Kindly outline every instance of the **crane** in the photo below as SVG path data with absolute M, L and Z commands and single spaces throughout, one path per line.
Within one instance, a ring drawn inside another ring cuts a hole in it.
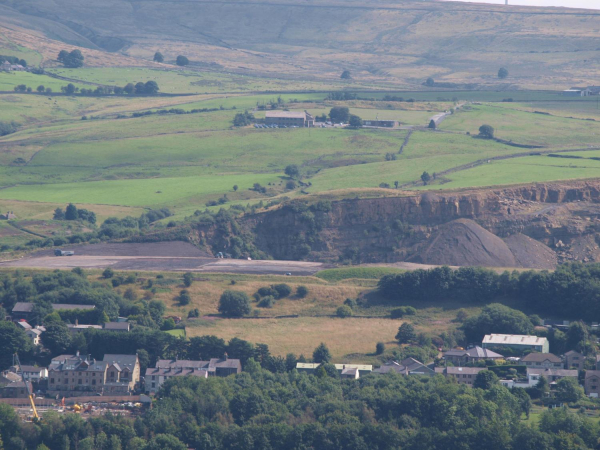
M 30 383 L 26 380 L 24 372 L 22 369 L 20 361 L 17 353 L 14 354 L 15 365 L 17 366 L 27 390 L 29 400 L 32 408 L 33 414 L 34 419 L 39 420 L 40 418 L 36 409 L 35 402 L 31 388 Z

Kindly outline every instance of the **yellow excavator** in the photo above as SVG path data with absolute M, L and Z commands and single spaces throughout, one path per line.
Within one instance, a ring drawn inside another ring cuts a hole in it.
M 38 414 L 35 404 L 35 400 L 33 394 L 31 390 L 31 386 L 27 379 L 26 379 L 24 371 L 22 369 L 20 361 L 17 352 L 14 355 L 15 360 L 15 364 L 18 368 L 19 374 L 20 374 L 25 385 L 27 390 L 28 396 L 33 413 L 34 420 L 40 420 L 40 416 Z

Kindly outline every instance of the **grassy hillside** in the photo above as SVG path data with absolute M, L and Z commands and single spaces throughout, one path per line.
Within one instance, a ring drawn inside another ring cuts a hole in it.
M 437 81 L 504 88 L 509 85 L 565 87 L 593 81 L 598 75 L 597 56 L 600 40 L 596 32 L 597 13 L 579 10 L 552 12 L 539 8 L 513 7 L 408 1 L 394 3 L 381 1 L 339 2 L 324 0 L 302 4 L 287 1 L 231 2 L 147 2 L 132 4 L 122 1 L 82 3 L 71 0 L 60 0 L 50 3 L 39 0 L 1 0 L 12 18 L 18 16 L 20 26 L 28 16 L 35 22 L 31 26 L 45 32 L 46 36 L 74 40 L 63 33 L 66 23 L 83 44 L 118 52 L 149 64 L 156 49 L 164 53 L 166 63 L 172 64 L 178 54 L 184 54 L 190 58 L 192 68 L 230 71 L 309 79 L 338 80 L 343 68 L 351 69 L 355 82 L 418 86 L 430 75 Z M 506 66 L 512 75 L 506 80 L 497 81 L 496 74 L 500 66 Z M 93 66 L 115 65 L 96 59 Z M 39 48 L 38 52 L 46 57 L 47 49 Z

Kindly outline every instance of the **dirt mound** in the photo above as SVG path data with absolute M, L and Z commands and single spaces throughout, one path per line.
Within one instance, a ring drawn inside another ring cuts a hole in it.
M 515 234 L 503 239 L 513 254 L 519 267 L 545 269 L 555 269 L 558 262 L 558 258 L 556 253 L 543 243 L 534 240 L 523 234 Z
M 512 267 L 517 267 L 518 264 L 507 244 L 501 239 L 483 228 L 473 221 L 468 219 L 459 219 L 441 226 L 431 239 L 419 256 L 420 262 L 428 264 L 463 266 Z
M 188 243 L 179 241 L 171 241 L 169 242 L 147 243 L 117 243 L 95 244 L 87 244 L 76 246 L 66 246 L 60 248 L 75 251 L 76 255 L 83 256 L 109 256 L 172 257 L 214 257 Z M 35 256 L 49 256 L 54 254 L 54 250 L 45 250 L 32 255 Z

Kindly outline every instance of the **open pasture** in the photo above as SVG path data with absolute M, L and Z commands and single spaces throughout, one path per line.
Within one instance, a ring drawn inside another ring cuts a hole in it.
M 35 92 L 37 87 L 41 85 L 47 88 L 51 88 L 53 92 L 61 92 L 61 87 L 70 83 L 67 81 L 59 80 L 46 75 L 39 75 L 28 72 L 0 72 L 0 91 L 13 91 L 16 85 L 25 85 L 31 88 Z M 90 88 L 82 83 L 73 82 L 74 85 L 79 88 Z

